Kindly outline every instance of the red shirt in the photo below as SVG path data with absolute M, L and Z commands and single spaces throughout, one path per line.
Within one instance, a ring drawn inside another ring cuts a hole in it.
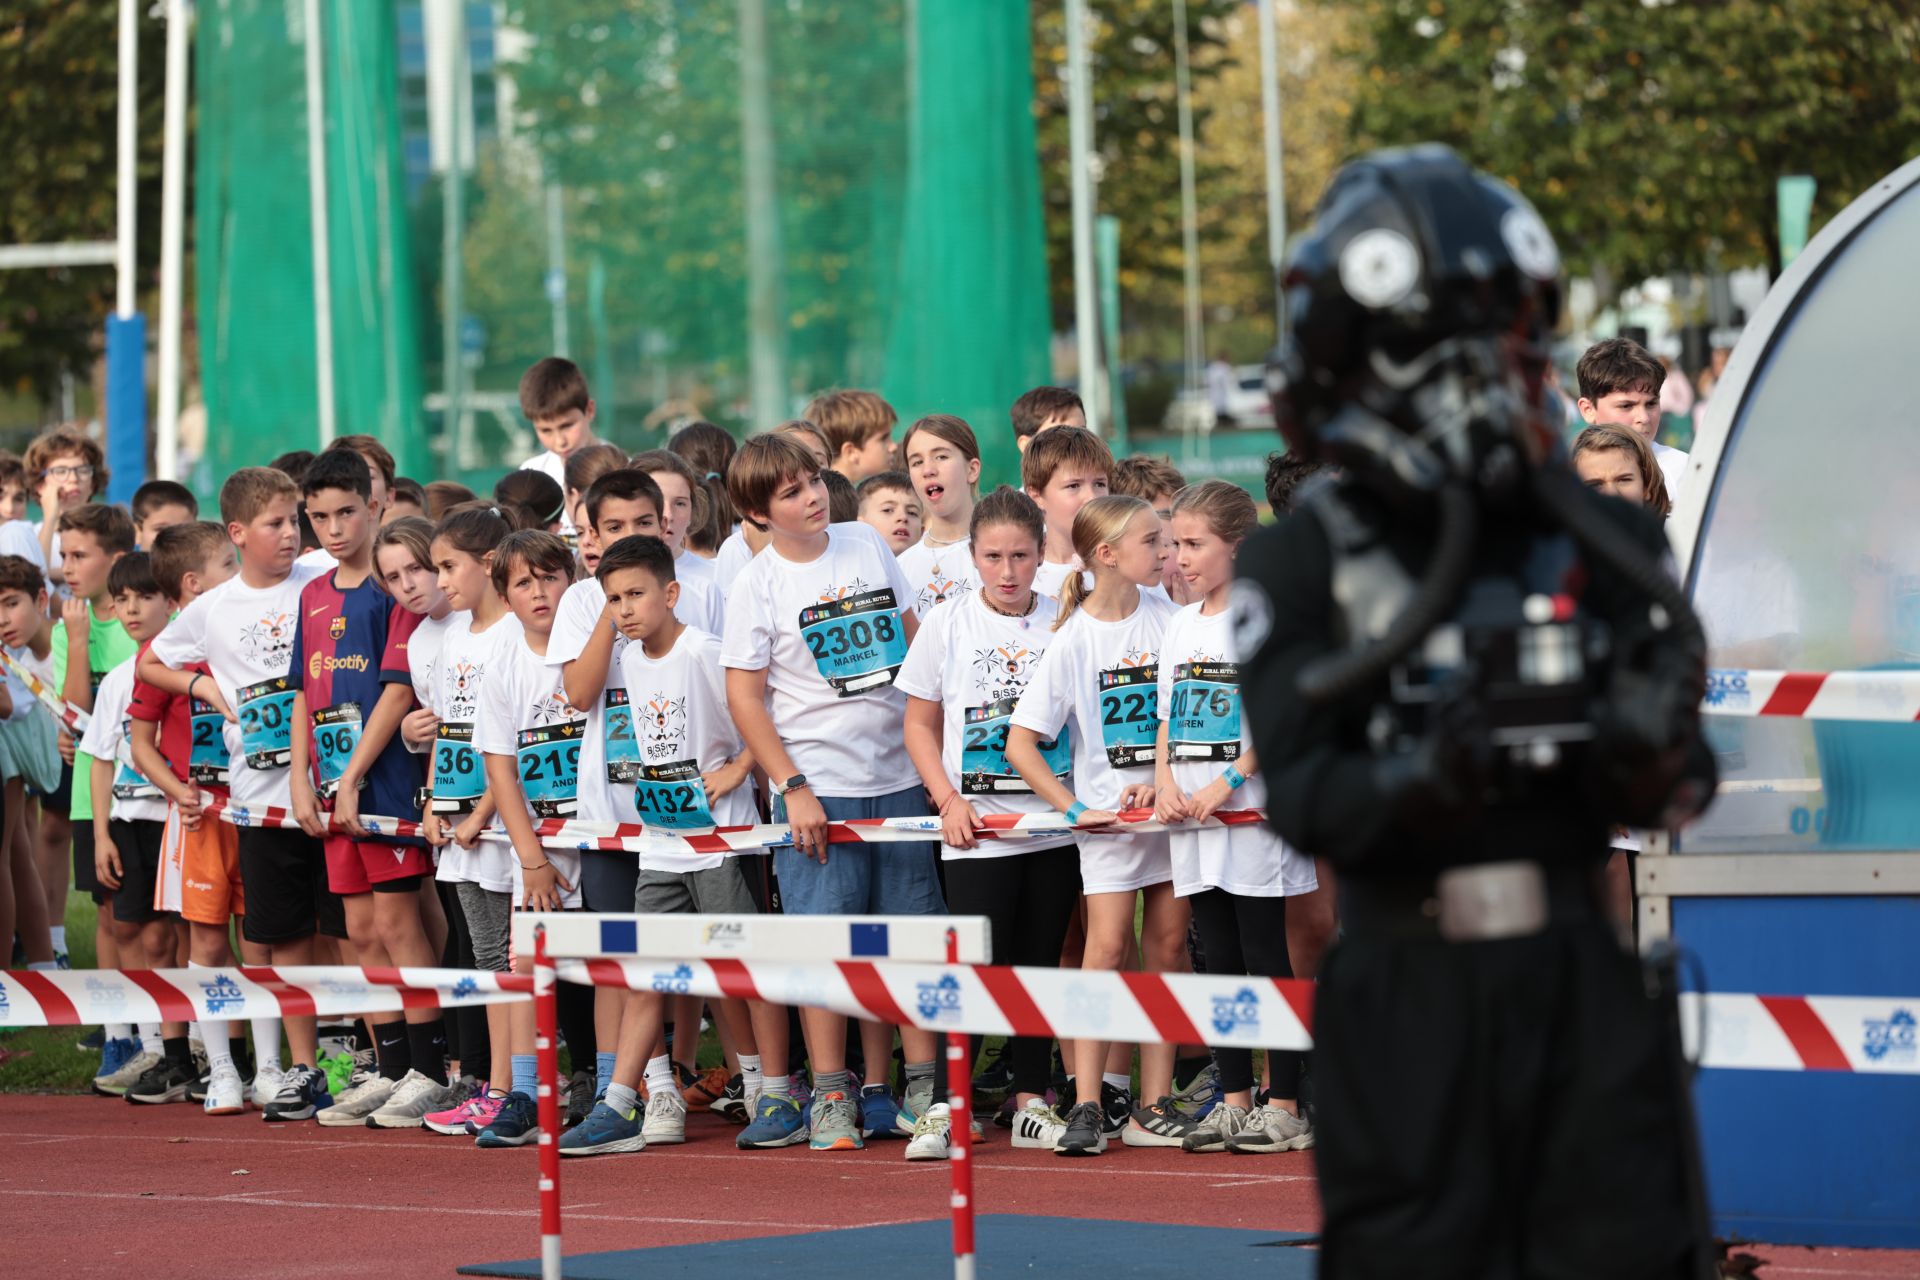
M 194 784 L 220 795 L 226 795 L 225 768 L 229 758 L 224 738 L 224 719 L 210 705 L 196 698 L 174 695 L 136 678 L 128 713 L 130 718 L 158 725 L 158 746 L 178 780 Z M 187 672 L 212 676 L 205 663 L 191 663 L 181 669 Z M 194 769 L 196 726 L 200 737 L 198 769 Z M 142 644 L 139 653 L 144 656 L 149 645 Z

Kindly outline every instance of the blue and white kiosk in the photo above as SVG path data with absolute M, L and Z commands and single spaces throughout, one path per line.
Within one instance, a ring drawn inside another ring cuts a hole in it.
M 1707 625 L 1716 669 L 1920 672 L 1920 160 L 1885 178 L 1826 226 L 1779 280 L 1740 338 L 1709 404 L 1670 531 L 1691 595 Z M 1708 989 L 1766 994 L 1856 996 L 1887 1000 L 1881 1037 L 1859 1047 L 1868 1066 L 1914 1059 L 1920 1003 L 1920 725 L 1710 716 L 1707 725 L 1723 776 L 1720 796 L 1703 819 L 1671 839 L 1651 838 L 1637 868 L 1642 938 L 1672 937 L 1699 960 Z M 1814 1071 L 1796 1073 L 1705 1069 L 1695 1090 L 1717 1231 L 1765 1241 L 1920 1248 L 1920 1075 Z

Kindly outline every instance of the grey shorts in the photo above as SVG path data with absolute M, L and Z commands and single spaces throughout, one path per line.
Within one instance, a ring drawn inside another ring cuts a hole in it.
M 465 918 L 477 969 L 487 972 L 508 972 L 510 968 L 510 921 L 512 909 L 512 894 L 489 891 L 480 885 L 468 882 L 458 882 L 455 886 L 459 903 Z
M 720 867 L 681 873 L 644 869 L 640 870 L 634 896 L 635 912 L 643 914 L 758 914 L 760 910 L 749 888 L 745 874 L 737 858 L 728 858 Z

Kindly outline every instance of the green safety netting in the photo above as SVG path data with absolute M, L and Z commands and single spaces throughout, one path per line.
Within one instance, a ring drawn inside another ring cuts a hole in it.
M 1022 390 L 1048 379 L 1046 280 L 1025 0 L 535 0 L 464 4 L 473 143 L 456 175 L 443 112 L 449 9 L 374 0 L 332 0 L 324 8 L 337 429 L 380 434 L 412 476 L 487 478 L 535 449 L 513 393 L 525 365 L 562 347 L 588 371 L 605 436 L 631 448 L 654 445 L 679 421 L 704 416 L 744 434 L 798 411 L 816 389 L 877 386 L 907 419 L 936 410 L 967 416 L 988 448 L 988 478 L 1013 478 L 1016 462 L 1005 409 Z M 209 446 L 205 480 L 317 439 L 300 6 L 283 0 L 205 0 L 198 13 L 196 250 Z M 461 266 L 452 290 L 441 265 L 451 250 Z M 447 209 L 460 210 L 449 247 Z

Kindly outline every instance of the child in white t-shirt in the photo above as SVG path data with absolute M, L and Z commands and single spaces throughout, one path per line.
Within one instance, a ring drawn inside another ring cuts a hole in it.
M 1174 608 L 1147 590 L 1161 581 L 1160 524 L 1153 510 L 1137 498 L 1110 496 L 1093 499 L 1076 515 L 1073 528 L 1074 551 L 1090 571 L 1092 587 L 1077 573 L 1065 581 L 1055 641 L 1013 712 L 1006 757 L 1035 792 L 1083 828 L 1110 825 L 1121 810 L 1152 807 L 1158 668 L 1165 625 Z M 1152 972 L 1185 969 L 1186 904 L 1175 897 L 1165 834 L 1105 834 L 1092 829 L 1079 836 L 1080 866 L 1087 906 L 1085 969 L 1120 968 L 1133 926 L 1137 891 L 1145 895 L 1141 945 L 1143 963 Z M 1106 1045 L 1082 1040 L 1072 1047 L 1077 1098 L 1055 1150 L 1064 1155 L 1098 1155 L 1106 1146 L 1102 1071 Z M 1141 1046 L 1141 1085 L 1146 1098 L 1172 1094 L 1173 1045 Z M 1073 789 L 1058 781 L 1038 747 L 1070 727 L 1074 748 Z M 1162 1145 L 1136 1122 L 1126 1127 L 1127 1145 Z M 1070 428 L 1041 434 L 1028 449 L 1029 460 Z
M 980 584 L 970 549 L 969 532 L 981 468 L 978 442 L 968 423 L 952 415 L 936 414 L 917 419 L 904 436 L 901 449 L 910 481 L 921 502 L 925 524 L 920 540 L 899 553 L 902 570 L 915 590 L 914 609 L 922 620 L 937 603 L 959 597 Z
M 522 469 L 536 470 L 548 475 L 565 494 L 566 483 L 565 463 L 574 452 L 598 442 L 593 427 L 596 408 L 581 370 L 574 362 L 558 356 L 540 359 L 525 371 L 519 385 L 519 399 L 522 412 L 531 423 L 544 450 L 522 464 Z M 563 509 L 560 516 L 562 535 L 576 535 L 571 514 Z
M 1103 440 L 1083 428 L 1057 427 L 1035 434 L 1022 457 L 1023 488 L 1040 508 L 1048 528 L 1042 563 L 1033 588 L 1042 594 L 1059 598 L 1067 582 L 1084 568 L 1074 550 L 1074 521 L 1081 508 L 1111 490 L 1114 466 L 1113 454 Z
M 1201 600 L 1180 610 L 1168 624 L 1160 661 L 1156 815 L 1163 821 L 1204 820 L 1222 808 L 1262 810 L 1266 801 L 1242 707 L 1237 649 L 1229 610 L 1234 558 L 1244 538 L 1258 526 L 1257 509 L 1248 493 L 1225 481 L 1211 480 L 1184 489 L 1175 497 L 1171 519 L 1180 571 Z M 1286 898 L 1318 887 L 1312 860 L 1288 847 L 1263 821 L 1243 825 L 1178 829 L 1170 832 L 1175 891 L 1189 901 L 1209 972 L 1290 978 L 1293 973 L 1287 945 Z M 1197 1124 L 1163 1112 L 1156 1127 L 1190 1151 L 1280 1152 L 1312 1146 L 1313 1131 L 1296 1104 L 1304 1053 L 1270 1050 L 1271 1084 L 1267 1106 L 1254 1110 L 1252 1056 L 1249 1050 L 1224 1047 L 1215 1050 L 1222 1096 L 1216 1108 Z
M 714 562 L 692 553 L 687 545 L 688 532 L 706 521 L 708 496 L 691 464 L 669 450 L 651 450 L 634 455 L 631 466 L 651 478 L 659 488 L 662 498 L 659 535 L 674 555 L 674 571 L 681 590 L 674 614 L 684 623 L 719 637 L 724 629 L 724 593 Z

